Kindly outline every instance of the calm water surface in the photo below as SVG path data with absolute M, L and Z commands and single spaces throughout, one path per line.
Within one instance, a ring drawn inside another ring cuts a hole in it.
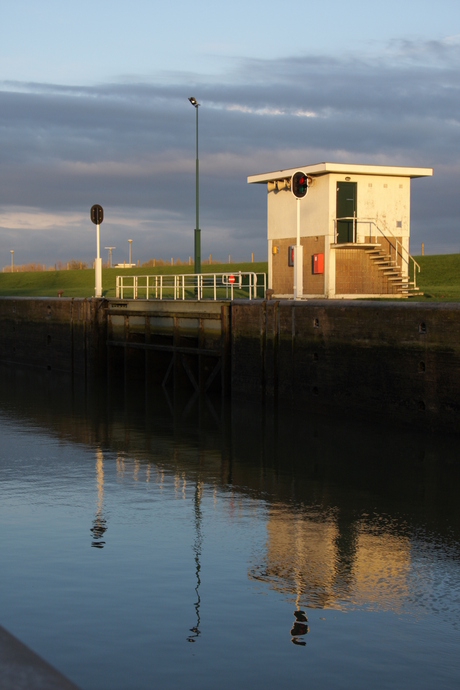
M 226 410 L 215 400 L 178 399 L 160 389 L 145 395 L 143 390 L 78 393 L 67 381 L 2 370 L 0 389 L 0 519 L 1 523 L 0 622 L 85 690 L 167 688 L 272 688 L 304 686 L 316 688 L 457 688 L 460 684 L 460 462 L 457 439 L 439 438 L 389 426 L 364 426 L 334 419 L 278 414 L 243 403 Z

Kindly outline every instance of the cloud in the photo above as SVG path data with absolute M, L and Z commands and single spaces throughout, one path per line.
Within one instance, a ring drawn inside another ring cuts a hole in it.
M 91 204 L 102 203 L 111 222 L 112 242 L 125 243 L 124 233 L 130 233 L 147 260 L 152 247 L 148 234 L 153 232 L 158 250 L 185 258 L 192 252 L 195 217 L 195 113 L 186 99 L 192 92 L 199 100 L 200 211 L 203 254 L 220 252 L 242 258 L 254 250 L 259 258 L 266 258 L 266 191 L 246 185 L 247 175 L 320 161 L 433 166 L 435 178 L 413 182 L 412 212 L 414 242 L 423 242 L 437 252 L 458 247 L 458 163 L 460 150 L 460 42 L 456 36 L 442 41 L 393 43 L 378 57 L 350 55 L 341 59 L 307 54 L 275 60 L 238 60 L 227 74 L 204 78 L 188 74 L 160 74 L 155 82 L 128 81 L 90 86 L 8 82 L 0 83 L 0 218 L 3 236 L 16 242 L 29 235 L 22 248 L 25 263 L 43 252 L 64 252 L 55 259 L 64 261 L 71 254 L 88 260 L 94 252 L 85 233 Z M 58 227 L 61 240 L 55 250 L 45 237 Z

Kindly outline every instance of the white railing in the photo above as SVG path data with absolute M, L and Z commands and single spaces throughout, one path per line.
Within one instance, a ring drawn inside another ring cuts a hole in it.
M 157 274 L 140 276 L 134 275 L 124 275 L 116 277 L 116 298 L 123 299 L 194 300 L 247 299 L 251 300 L 265 297 L 267 279 L 265 273 L 243 272 L 229 272 L 225 273 L 180 274 L 168 275 Z
M 410 277 L 410 262 L 412 261 L 414 265 L 413 278 L 414 289 L 416 286 L 416 272 L 420 273 L 420 266 L 415 260 L 399 239 L 388 228 L 384 231 L 377 225 L 374 219 L 358 219 L 355 215 L 352 217 L 334 218 L 334 243 L 337 243 L 338 235 L 338 222 L 342 221 L 349 222 L 353 222 L 353 243 L 358 243 L 357 224 L 365 224 L 369 226 L 369 240 L 372 240 L 372 227 L 374 227 L 377 231 L 388 243 L 395 251 L 395 263 L 397 263 L 397 257 L 400 256 L 402 261 L 406 262 L 408 274 Z

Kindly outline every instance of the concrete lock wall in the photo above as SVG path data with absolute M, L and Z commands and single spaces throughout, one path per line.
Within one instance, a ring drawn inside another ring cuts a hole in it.
M 243 397 L 283 405 L 294 405 L 307 413 L 310 409 L 345 418 L 397 420 L 458 433 L 460 426 L 460 304 L 432 304 L 310 300 L 306 302 L 280 301 L 218 303 L 164 303 L 126 300 L 1 298 L 0 303 L 0 363 L 71 373 L 77 383 L 87 385 L 101 376 L 126 381 L 140 376 L 148 385 L 158 383 L 191 388 L 201 392 L 220 392 L 235 399 Z
M 105 375 L 106 331 L 105 300 L 91 299 L 38 298 L 0 298 L 0 361 L 5 364 L 27 366 L 74 374 L 80 381 L 88 377 L 94 377 L 102 371 Z
M 422 305 L 347 301 L 339 304 L 313 300 L 305 303 L 286 301 L 265 302 L 261 304 L 232 304 L 232 395 L 247 396 L 250 392 L 287 403 L 340 416 L 399 420 L 456 432 L 460 429 L 460 304 Z

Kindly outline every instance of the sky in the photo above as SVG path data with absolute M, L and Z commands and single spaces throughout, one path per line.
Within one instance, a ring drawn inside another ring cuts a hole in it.
M 199 102 L 200 211 L 202 258 L 229 260 L 267 259 L 265 185 L 247 185 L 247 175 L 327 161 L 334 162 L 433 167 L 434 176 L 411 182 L 411 253 L 420 255 L 422 241 L 427 254 L 460 252 L 460 1 L 397 0 L 377 4 L 359 0 L 326 0 L 316 4 L 242 0 L 221 4 L 204 0 L 166 4 L 144 0 L 114 3 L 103 0 L 82 0 L 72 5 L 52 0 L 17 0 L 0 9 L 0 266 L 9 266 L 13 249 L 15 264 L 90 261 L 96 254 L 96 233 L 89 214 L 92 204 L 102 204 L 105 216 L 101 229 L 102 258 L 108 259 L 104 246 L 113 246 L 113 263 L 128 261 L 128 239 L 132 239 L 132 260 L 141 264 L 151 258 L 187 260 L 194 253 L 196 114 L 187 97 L 194 96 Z

